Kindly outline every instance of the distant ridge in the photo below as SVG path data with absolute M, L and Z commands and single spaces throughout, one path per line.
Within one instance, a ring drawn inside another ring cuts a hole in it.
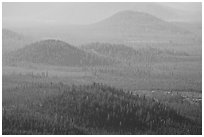
M 28 44 L 32 42 L 32 39 L 16 32 L 10 30 L 5 28 L 3 28 L 2 31 L 2 45 L 3 53 L 12 51 L 23 47 Z
M 172 50 L 163 50 L 155 48 L 150 48 L 152 47 L 147 48 L 143 48 L 135 49 L 131 47 L 126 46 L 122 44 L 118 44 L 102 43 L 89 43 L 91 44 L 83 45 L 82 48 L 88 51 L 96 53 L 100 55 L 106 56 L 111 58 L 118 59 L 124 61 L 134 61 L 132 62 L 141 61 L 145 61 L 149 60 L 154 61 L 165 61 L 164 57 L 165 58 L 168 60 L 168 58 L 175 58 L 183 56 L 188 56 L 188 54 L 184 52 L 180 52 Z
M 100 57 L 96 55 L 86 52 L 76 47 L 72 46 L 65 42 L 59 40 L 49 39 L 50 40 L 45 40 L 33 43 L 23 48 L 16 51 L 14 51 L 8 54 L 6 58 L 4 56 L 6 63 L 17 63 L 21 62 L 45 64 L 50 65 L 67 66 L 71 66 L 92 65 L 108 65 L 114 62 L 112 62 L 112 61 L 107 58 Z
M 191 32 L 170 22 L 167 22 L 159 18 L 154 16 L 147 13 L 132 11 L 121 11 L 111 16 L 96 23 L 91 24 L 87 25 L 81 25 L 70 27 L 66 30 L 65 31 L 71 36 L 77 40 L 74 41 L 83 41 L 81 44 L 85 43 L 98 42 L 120 43 L 125 42 L 132 40 L 132 41 L 137 40 L 152 41 L 150 40 L 161 41 L 168 41 L 176 39 L 180 38 L 178 37 L 184 38 L 189 37 L 190 34 L 191 36 Z
M 3 33 L 2 37 L 3 39 L 6 38 L 14 38 L 12 39 L 16 38 L 14 39 L 19 39 L 19 40 L 24 38 L 24 36 L 20 34 L 5 28 L 2 29 L 2 35 Z
M 101 21 L 92 25 L 95 25 L 102 28 L 107 28 L 107 30 L 114 30 L 120 32 L 132 34 L 133 33 L 137 34 L 140 33 L 149 33 L 158 32 L 163 33 L 161 32 L 170 33 L 185 33 L 189 32 L 176 26 L 175 25 L 165 21 L 147 13 L 141 12 L 131 11 L 127 10 L 129 11 L 121 11 L 113 15 L 108 18 Z
M 149 21 L 144 23 L 159 22 L 164 22 L 164 21 L 154 16 L 147 13 L 135 11 L 127 10 L 124 11 L 120 11 L 116 13 L 108 18 L 102 21 L 105 21 L 103 22 L 108 21 L 118 21 L 118 22 L 122 21 L 126 22 L 133 21 L 136 23 L 143 23 L 145 21 Z

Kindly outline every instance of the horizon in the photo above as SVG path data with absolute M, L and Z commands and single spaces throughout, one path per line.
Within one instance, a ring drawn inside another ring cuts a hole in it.
M 202 135 L 202 130 L 202 9 L 202 3 L 171 3 L 139 2 L 79 3 L 3 3 L 2 28 L 2 135 L 9 135 L 131 135 Z
M 2 24 L 4 28 L 17 27 L 23 27 L 37 25 L 83 25 L 92 24 L 98 22 L 111 16 L 119 12 L 123 11 L 127 11 L 144 12 L 152 15 L 166 21 L 181 22 L 201 22 L 202 10 L 201 3 L 197 2 L 191 3 L 166 3 L 168 2 L 162 3 L 144 3 L 140 2 L 134 3 L 129 2 L 125 3 L 73 3 L 69 2 L 65 3 L 24 3 L 26 2 L 18 3 L 9 3 L 3 2 L 2 11 L 2 20 L 3 18 Z

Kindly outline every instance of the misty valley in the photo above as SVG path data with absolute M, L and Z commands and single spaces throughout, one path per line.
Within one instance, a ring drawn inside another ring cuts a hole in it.
M 132 11 L 121 11 L 109 17 L 96 23 L 85 25 L 69 25 L 33 26 L 29 28 L 8 27 L 2 29 L 2 134 L 7 135 L 21 134 L 48 135 L 54 134 L 59 135 L 76 134 L 80 135 L 89 134 L 107 135 L 130 134 L 162 134 L 166 135 L 173 134 L 202 134 L 202 39 L 201 24 L 170 22 L 159 18 L 148 13 Z

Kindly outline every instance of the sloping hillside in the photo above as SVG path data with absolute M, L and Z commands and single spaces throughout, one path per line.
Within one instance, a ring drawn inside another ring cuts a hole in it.
M 113 31 L 121 33 L 133 34 L 135 35 L 142 32 L 143 33 L 152 33 L 157 32 L 163 33 L 161 32 L 172 33 L 188 33 L 185 30 L 175 26 L 172 24 L 168 22 L 166 22 L 158 18 L 147 13 L 130 11 L 124 11 L 116 13 L 112 16 L 93 25 L 99 28 L 101 28 L 111 31 Z
M 102 20 L 99 22 L 93 24 L 81 26 L 76 26 L 70 29 L 69 30 L 69 34 L 71 34 L 75 36 L 79 36 L 82 40 L 87 41 L 98 42 L 96 41 L 105 42 L 111 42 L 113 41 L 118 42 L 122 42 L 140 40 L 145 40 L 152 41 L 150 40 L 158 41 L 156 40 L 168 41 L 172 39 L 178 39 L 178 37 L 185 37 L 190 35 L 192 34 L 188 31 L 175 25 L 172 23 L 164 21 L 156 17 L 146 13 L 130 11 L 122 11 L 113 15 L 106 19 Z
M 61 25 L 45 26 L 41 26 L 37 29 L 32 28 L 28 30 L 24 30 L 23 32 L 29 35 L 33 35 L 41 38 L 44 37 L 59 38 L 65 41 L 71 42 L 75 45 L 93 42 L 109 42 L 114 43 L 131 42 L 138 42 L 143 41 L 148 42 L 155 41 L 153 42 L 163 41 L 161 42 L 177 41 L 181 42 L 192 41 L 193 34 L 189 31 L 182 27 L 175 25 L 174 23 L 165 21 L 157 17 L 147 13 L 132 11 L 121 11 L 114 14 L 107 18 L 95 23 L 86 25 Z
M 4 53 L 16 50 L 17 49 L 21 48 L 28 44 L 32 42 L 32 39 L 30 38 L 15 32 L 8 29 L 2 29 L 2 47 L 3 53 Z
M 188 56 L 188 54 L 184 52 L 175 51 L 171 50 L 163 50 L 155 48 L 143 48 L 135 49 L 131 47 L 120 44 L 101 43 L 90 43 L 92 44 L 83 45 L 82 48 L 88 51 L 101 55 L 124 61 L 151 61 L 162 61 L 170 59 L 177 59 L 178 57 L 187 56 Z
M 25 98 L 21 99 L 26 102 L 23 108 L 19 107 L 15 107 L 11 109 L 4 107 L 4 110 L 2 114 L 3 126 L 3 134 L 65 134 L 114 134 L 118 135 L 121 134 L 125 135 L 132 134 L 173 134 L 171 135 L 178 134 L 202 134 L 202 125 L 182 115 L 176 110 L 164 104 L 146 96 L 137 94 L 135 95 L 125 92 L 121 89 L 117 89 L 100 83 L 94 83 L 90 85 L 81 85 L 77 86 L 75 85 L 69 86 L 62 83 L 57 84 L 45 84 L 40 87 L 37 86 L 34 88 L 27 87 L 26 92 L 33 93 L 33 91 L 46 91 L 53 92 L 58 95 L 49 95 L 45 96 L 40 92 L 38 93 L 44 97 L 41 101 L 35 96 L 27 102 Z
M 88 53 L 80 49 L 70 45 L 62 41 L 56 40 L 45 40 L 37 42 L 36 42 L 16 51 L 14 51 L 10 53 L 5 57 L 4 56 L 4 61 L 7 63 L 18 63 L 22 62 L 33 63 L 45 64 L 50 65 L 67 66 L 71 66 L 92 65 L 107 65 L 113 63 L 113 61 L 107 58 L 96 56 L 98 55 Z

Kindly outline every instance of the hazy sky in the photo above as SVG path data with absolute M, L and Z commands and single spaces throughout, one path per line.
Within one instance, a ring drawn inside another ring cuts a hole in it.
M 3 2 L 3 26 L 10 26 L 14 25 L 18 26 L 29 24 L 42 24 L 40 23 L 49 24 L 58 24 L 62 23 L 71 24 L 88 24 L 96 22 L 108 17 L 119 11 L 126 10 L 130 10 L 146 12 L 169 21 L 201 21 L 201 13 L 202 15 L 201 3 L 10 3 L 12 2 L 7 3 Z

